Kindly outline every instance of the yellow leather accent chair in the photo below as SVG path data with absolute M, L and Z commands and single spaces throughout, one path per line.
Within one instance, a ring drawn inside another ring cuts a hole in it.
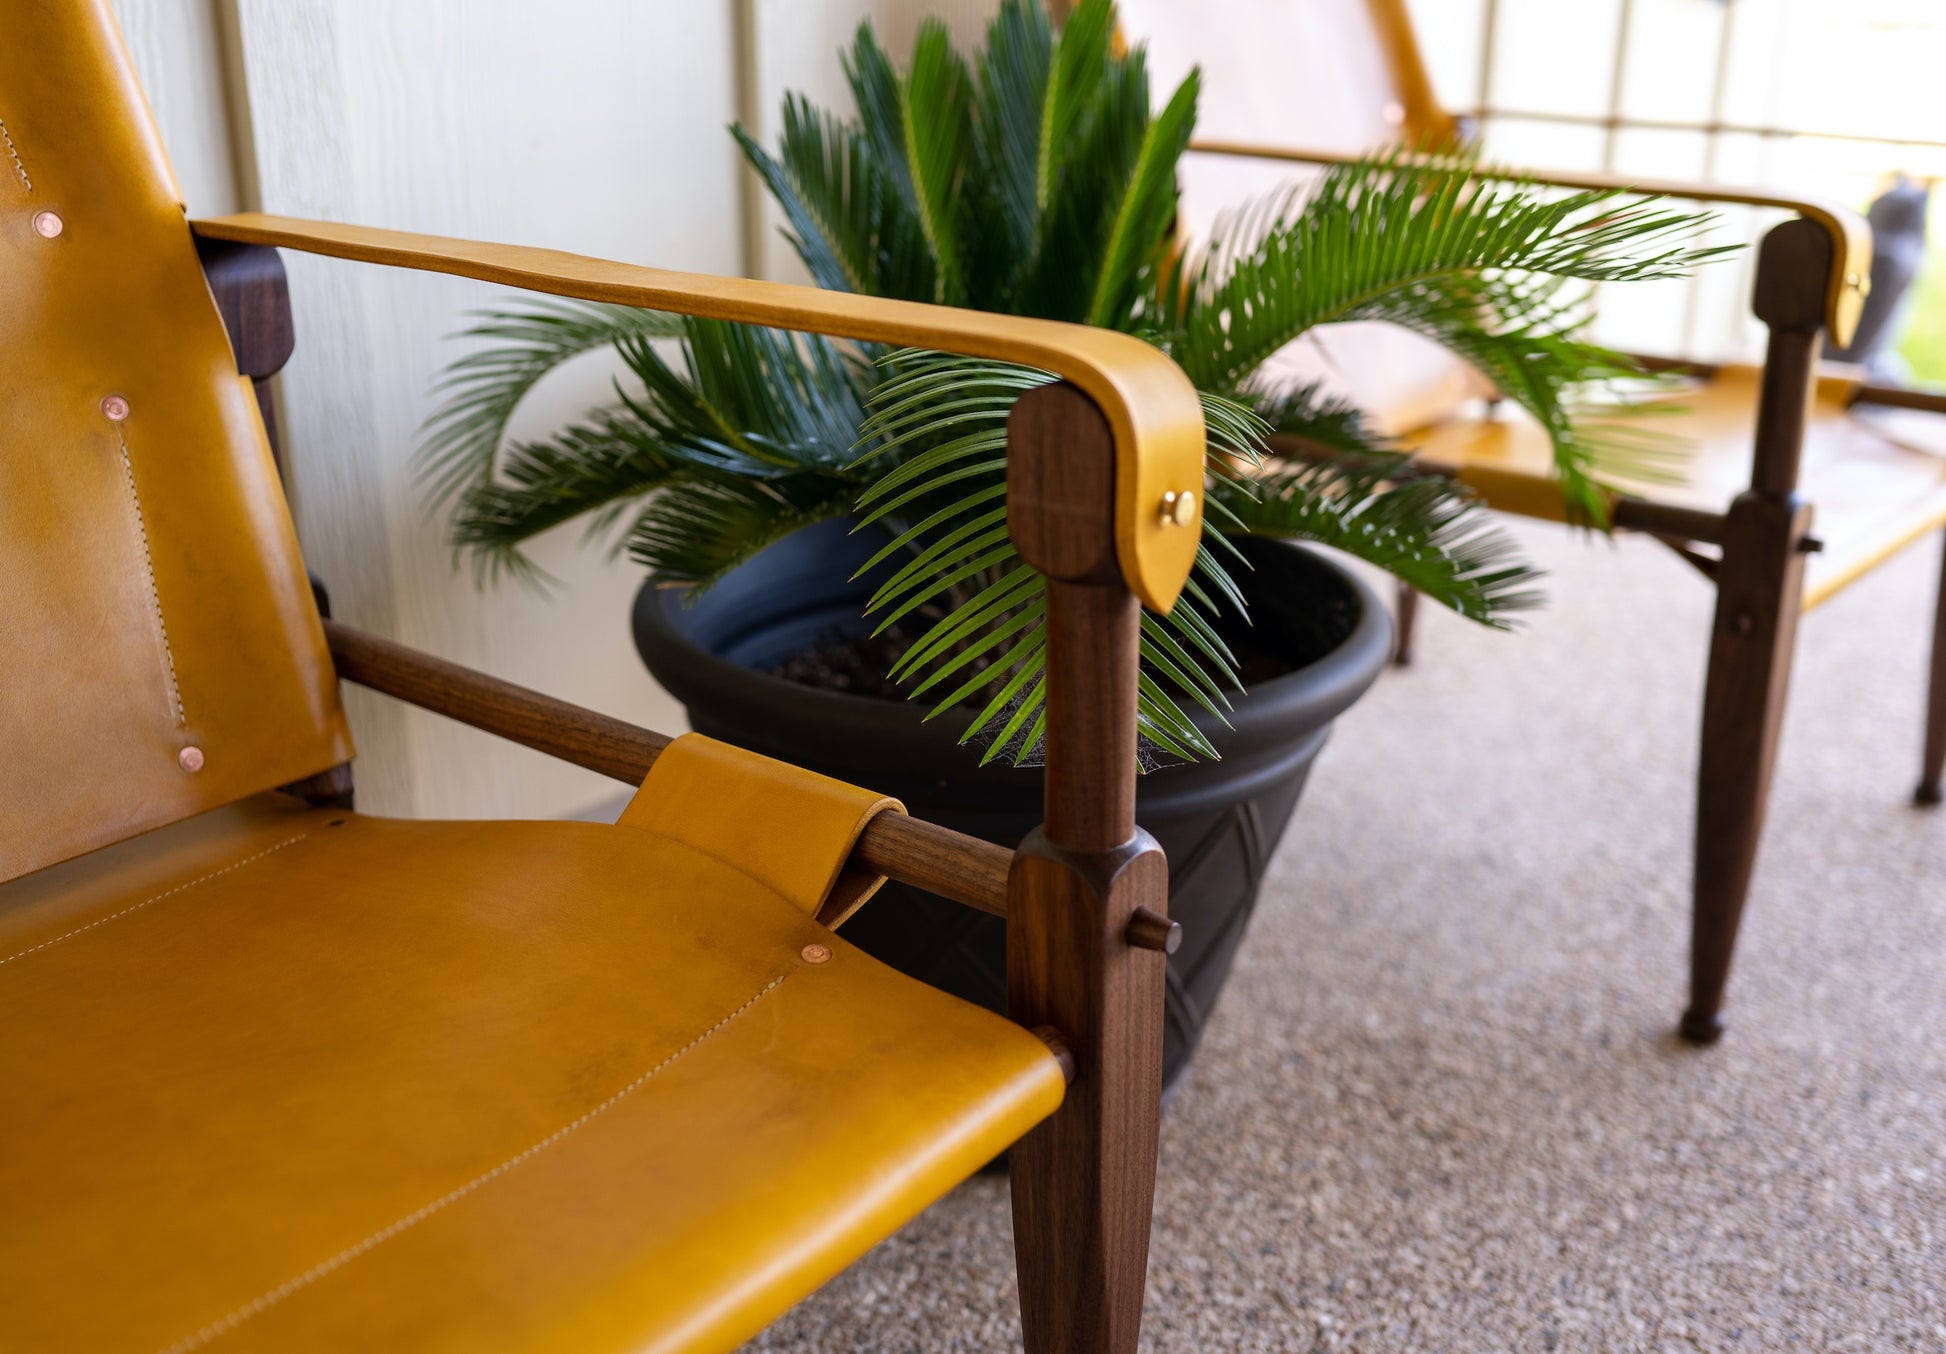
M 1198 534 L 1155 513 L 1164 491 L 1200 488 L 1203 432 L 1196 392 L 1155 350 L 1120 334 L 264 216 L 189 223 L 106 0 L 33 0 L 12 10 L 0 58 L 0 910 L 0 1348 L 26 1350 L 719 1350 L 734 1347 L 1010 1145 L 1024 1330 L 1031 1350 L 1133 1351 L 1144 1286 L 1159 1094 L 1167 864 L 1133 822 L 1135 640 L 1141 600 L 1166 608 L 1183 582 Z M 667 740 L 321 618 L 282 494 L 251 379 L 276 367 L 280 265 L 268 244 L 481 277 L 571 296 L 1034 361 L 1069 379 L 1024 398 L 1009 430 L 1013 525 L 1025 558 L 1049 577 L 1048 823 L 1013 853 L 910 819 L 883 797 L 694 737 Z M 619 824 L 386 821 L 353 811 L 339 680 L 356 680 L 641 786 Z M 1009 917 L 1010 1020 L 885 969 L 832 930 L 888 874 Z
M 1646 366 L 1683 369 L 1693 378 L 1653 428 L 1689 444 L 1687 482 L 1622 484 L 1610 502 L 1612 525 L 1665 542 L 1717 589 L 1702 715 L 1695 823 L 1690 998 L 1678 1029 L 1693 1043 L 1719 1038 L 1727 976 L 1760 841 L 1800 617 L 1908 547 L 1946 528 L 1946 458 L 1937 454 L 1938 426 L 1915 441 L 1884 421 L 1926 416 L 1869 410 L 1946 412 L 1946 396 L 1866 384 L 1854 368 L 1819 367 L 1825 338 L 1842 347 L 1851 340 L 1871 277 L 1872 231 L 1860 214 L 1835 202 L 1769 190 L 1540 170 L 1521 177 L 1562 188 L 1626 190 L 1790 212 L 1762 241 L 1751 309 L 1769 332 L 1763 367 L 1702 365 L 1645 356 Z M 1149 43 L 1152 66 L 1167 73 L 1200 62 L 1206 74 L 1199 134 L 1185 158 L 1185 219 L 1199 220 L 1299 173 L 1396 141 L 1433 149 L 1450 143 L 1458 124 L 1434 99 L 1405 0 L 1330 0 L 1269 8 L 1253 0 L 1208 0 L 1191 8 L 1160 0 L 1121 0 L 1129 40 Z M 1382 382 L 1404 412 L 1392 428 L 1420 471 L 1459 480 L 1503 512 L 1561 521 L 1564 512 L 1546 431 L 1507 403 L 1479 413 L 1479 377 L 1452 369 L 1425 371 L 1425 352 L 1366 345 L 1354 381 Z M 1939 804 L 1946 765 L 1946 576 L 1934 618 L 1926 733 L 1916 802 Z M 1400 591 L 1400 659 L 1409 652 L 1414 597 Z M 1354 349 L 1333 340 L 1341 364 Z M 1417 386 L 1399 376 L 1416 367 Z

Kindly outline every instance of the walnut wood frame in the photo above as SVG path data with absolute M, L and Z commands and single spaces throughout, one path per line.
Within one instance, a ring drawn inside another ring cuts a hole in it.
M 1137 1345 L 1145 1281 L 1159 1124 L 1165 955 L 1180 944 L 1180 926 L 1167 918 L 1168 866 L 1159 845 L 1134 825 L 1138 606 L 1117 563 L 1115 438 L 1100 408 L 1081 389 L 1062 381 L 1021 399 L 1008 425 L 1009 530 L 1024 559 L 1048 578 L 1046 821 L 1015 852 L 903 814 L 878 816 L 853 850 L 855 864 L 1008 919 L 1009 1015 L 1049 1044 L 1071 1085 L 1061 1108 L 1012 1148 L 1012 1189 L 1023 1330 L 1032 1354 L 1132 1354 Z M 334 621 L 319 587 L 327 641 L 338 676 L 631 784 L 639 784 L 670 738 L 453 664 Z M 287 281 L 274 248 L 199 239 L 199 249 L 242 372 L 253 379 L 267 426 L 275 427 L 271 379 L 295 347 Z M 351 806 L 352 786 L 348 764 L 283 788 L 315 803 Z
M 1759 392 L 1749 486 L 1721 513 L 1617 496 L 1611 503 L 1613 525 L 1658 538 L 1718 588 L 1704 696 L 1695 823 L 1690 998 L 1677 1029 L 1686 1040 L 1705 1045 L 1721 1038 L 1725 987 L 1765 818 L 1804 586 L 1805 556 L 1823 548 L 1812 532 L 1813 506 L 1798 494 L 1799 464 L 1825 333 L 1848 339 L 1868 284 L 1870 231 L 1855 212 L 1821 200 L 1696 184 L 1636 182 L 1613 176 L 1542 173 L 1532 180 L 1550 186 L 1641 191 L 1688 199 L 1784 207 L 1799 214 L 1769 230 L 1760 247 L 1752 310 L 1770 333 Z M 1914 801 L 1938 804 L 1946 761 L 1946 573 L 1942 573 L 1934 628 L 1922 770 Z M 1357 156 L 1280 146 L 1197 141 L 1192 152 L 1308 164 L 1343 164 Z M 1851 401 L 1946 411 L 1946 398 L 1870 385 L 1854 390 Z M 1401 589 L 1397 661 L 1410 660 L 1416 607 Z M 1646 358 L 1648 367 L 1712 370 L 1668 359 Z

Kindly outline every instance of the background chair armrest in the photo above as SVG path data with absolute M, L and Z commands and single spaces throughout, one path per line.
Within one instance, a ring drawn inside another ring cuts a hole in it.
M 1163 352 L 1136 338 L 1113 330 L 920 304 L 760 281 L 676 272 L 606 261 L 560 252 L 254 214 L 191 222 L 198 238 L 289 248 L 339 258 L 451 274 L 567 297 L 882 343 L 923 347 L 1032 365 L 1052 372 L 1083 390 L 1106 415 L 1116 446 L 1115 531 L 1118 567 L 1130 591 L 1155 611 L 1169 610 L 1188 575 L 1201 539 L 1200 515 L 1206 445 L 1200 398 L 1189 380 Z M 1166 493 L 1192 495 L 1196 520 L 1179 524 L 1161 513 Z
M 1872 232 L 1862 214 L 1829 199 L 1771 191 L 1675 180 L 1642 179 L 1612 174 L 1514 170 L 1482 165 L 1477 176 L 1581 190 L 1628 192 L 1702 202 L 1782 208 L 1820 225 L 1830 236 L 1833 251 L 1831 275 L 1827 281 L 1826 326 L 1831 343 L 1842 347 L 1851 341 L 1869 284 L 1872 254 Z M 1190 151 L 1214 155 L 1320 165 L 1345 164 L 1363 158 L 1357 154 L 1279 145 L 1194 139 Z

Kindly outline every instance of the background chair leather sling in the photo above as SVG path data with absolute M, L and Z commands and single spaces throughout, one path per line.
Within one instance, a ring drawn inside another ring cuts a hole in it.
M 1757 266 L 1752 310 L 1770 333 L 1761 369 L 1643 359 L 1651 367 L 1681 366 L 1704 379 L 1676 399 L 1688 413 L 1654 420 L 1657 429 L 1690 440 L 1693 459 L 1687 484 L 1631 486 L 1611 502 L 1613 524 L 1660 539 L 1715 584 L 1718 594 L 1704 697 L 1696 814 L 1690 999 L 1679 1028 L 1693 1042 L 1719 1037 L 1727 974 L 1760 840 L 1799 616 L 1946 523 L 1946 459 L 1902 444 L 1850 411 L 1875 404 L 1946 412 L 1946 398 L 1868 384 L 1817 369 L 1825 338 L 1842 347 L 1856 326 L 1870 272 L 1871 232 L 1859 214 L 1832 202 L 1765 191 L 1598 175 L 1523 171 L 1525 177 L 1562 187 L 1636 189 L 1685 199 L 1786 209 L 1795 215 L 1765 236 Z M 1122 0 L 1130 40 L 1145 41 L 1159 70 L 1201 63 L 1210 95 L 1185 167 L 1185 219 L 1193 223 L 1302 167 L 1341 163 L 1378 144 L 1445 145 L 1455 125 L 1434 100 L 1403 0 L 1331 0 L 1288 6 L 1241 0 L 1186 7 L 1155 0 Z M 1464 406 L 1477 390 L 1426 363 L 1420 348 L 1384 392 L 1407 412 L 1391 428 L 1424 472 L 1457 478 L 1503 511 L 1560 520 L 1545 433 L 1530 421 L 1475 417 Z M 1946 580 L 1936 612 L 1919 803 L 1938 803 L 1946 764 Z M 1284 75 L 1301 32 L 1307 64 L 1331 72 L 1326 83 Z M 1410 653 L 1413 595 L 1401 591 L 1400 656 Z
M 0 1346 L 27 1349 L 726 1350 L 748 1336 L 1010 1144 L 1024 1326 L 1030 1350 L 1133 1350 L 1140 1318 L 1157 1128 L 1167 865 L 1134 823 L 1136 634 L 1141 603 L 1167 609 L 1187 573 L 1199 534 L 1156 513 L 1164 492 L 1200 489 L 1204 435 L 1196 392 L 1159 351 L 1117 333 L 260 215 L 189 224 L 105 0 L 15 6 L 0 66 L 0 736 Z M 1047 823 L 1014 853 L 912 820 L 879 796 L 693 736 L 670 741 L 321 619 L 286 510 L 251 381 L 281 364 L 291 339 L 274 245 L 657 309 L 1026 360 L 1067 378 L 1023 399 L 1009 423 L 1011 528 L 1023 556 L 1049 580 Z M 352 679 L 642 786 L 617 824 L 391 822 L 354 813 L 338 680 Z M 1010 1021 L 886 970 L 831 930 L 887 874 L 1009 917 Z M 198 257 L 200 244 L 233 322 L 234 351 Z

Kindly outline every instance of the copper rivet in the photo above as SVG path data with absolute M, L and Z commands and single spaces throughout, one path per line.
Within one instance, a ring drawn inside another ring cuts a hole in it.
M 811 964 L 822 964 L 828 962 L 832 956 L 831 950 L 824 945 L 813 943 L 802 948 L 800 956 L 804 962 Z
M 202 750 L 198 747 L 192 745 L 183 747 L 179 752 L 178 757 L 179 764 L 183 770 L 193 773 L 201 770 L 205 763 L 205 756 Z
M 128 418 L 130 410 L 128 403 L 122 396 L 108 396 L 101 401 L 101 410 L 108 419 L 115 422 L 121 422 Z
M 33 217 L 33 226 L 37 233 L 46 239 L 52 239 L 60 235 L 64 228 L 64 222 L 55 212 L 43 211 Z
M 1159 517 L 1163 525 L 1179 526 L 1188 524 L 1194 519 L 1195 497 L 1193 491 L 1166 491 L 1162 498 Z

